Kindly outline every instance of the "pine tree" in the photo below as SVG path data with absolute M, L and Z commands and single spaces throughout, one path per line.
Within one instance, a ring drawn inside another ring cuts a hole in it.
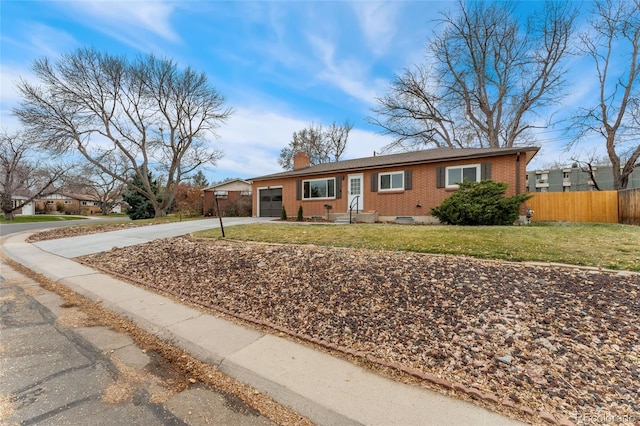
M 197 188 L 201 188 L 199 189 L 205 188 L 209 186 L 209 183 L 204 174 L 200 169 L 192 178 L 193 185 Z
M 142 181 L 136 173 L 128 184 L 127 189 L 123 195 L 123 199 L 129 206 L 126 211 L 126 214 L 133 220 L 142 219 L 146 219 L 155 217 L 155 212 L 151 201 L 139 193 L 135 188 L 142 188 Z M 158 191 L 158 185 L 157 181 L 152 179 L 152 175 L 150 171 L 148 175 L 153 191 L 157 197 Z

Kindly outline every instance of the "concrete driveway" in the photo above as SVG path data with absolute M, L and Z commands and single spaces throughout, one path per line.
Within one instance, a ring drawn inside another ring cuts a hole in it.
M 179 222 L 174 222 L 149 226 L 145 226 L 104 233 L 100 233 L 45 241 L 34 244 L 44 251 L 67 258 L 71 258 L 109 250 L 115 247 L 123 247 L 146 243 L 156 239 L 173 237 L 210 229 L 219 228 L 219 221 L 215 219 L 204 219 Z M 229 226 L 244 224 L 266 222 L 272 221 L 274 218 L 261 218 L 240 217 L 223 219 L 223 226 Z

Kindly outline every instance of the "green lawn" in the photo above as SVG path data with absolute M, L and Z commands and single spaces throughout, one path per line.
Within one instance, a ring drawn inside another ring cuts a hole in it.
M 39 215 L 25 216 L 19 215 L 12 221 L 8 221 L 4 219 L 4 216 L 0 215 L 0 223 L 5 224 L 41 222 L 57 221 L 78 220 L 88 219 L 83 216 L 59 215 Z M 133 223 L 142 224 L 152 224 L 172 222 L 191 220 L 202 219 L 202 216 L 191 216 L 175 214 L 171 214 L 162 218 L 157 218 L 137 220 Z M 116 221 L 110 223 L 123 223 L 130 222 L 130 220 L 126 214 L 111 214 L 107 216 L 94 216 L 97 218 L 120 218 L 122 222 Z M 99 226 L 105 224 L 97 223 L 90 224 L 86 226 Z M 77 225 L 81 227 L 85 225 Z
M 330 246 L 424 252 L 431 253 L 463 255 L 481 258 L 515 261 L 533 261 L 554 262 L 632 271 L 640 271 L 640 227 L 614 224 L 533 224 L 526 226 L 480 227 L 432 226 L 420 226 L 385 224 L 360 224 L 348 226 L 341 226 L 322 224 L 300 225 L 271 223 L 229 227 L 225 229 L 227 238 L 241 240 L 291 244 L 312 244 Z M 198 232 L 195 236 L 215 239 L 220 238 L 219 230 Z
M 0 223 L 7 224 L 22 223 L 45 222 L 60 221 L 77 220 L 81 220 L 88 218 L 80 216 L 62 215 L 21 215 L 15 216 L 14 220 L 10 221 L 5 220 L 3 215 L 0 215 Z

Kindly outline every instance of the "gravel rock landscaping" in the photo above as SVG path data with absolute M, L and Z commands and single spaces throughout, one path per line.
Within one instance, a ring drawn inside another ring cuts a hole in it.
M 445 393 L 467 399 L 533 423 L 583 424 L 590 419 L 611 420 L 617 423 L 640 424 L 640 275 L 478 260 L 463 257 L 427 255 L 412 253 L 304 246 L 205 241 L 180 236 L 84 257 L 80 261 L 202 306 L 262 325 L 371 363 L 405 372 Z
M 58 239 L 98 233 L 116 231 L 150 225 L 153 223 L 138 224 L 140 223 L 118 223 L 116 224 L 103 224 L 88 226 L 73 226 L 51 229 L 37 232 L 29 236 L 26 241 L 30 243 L 54 239 Z

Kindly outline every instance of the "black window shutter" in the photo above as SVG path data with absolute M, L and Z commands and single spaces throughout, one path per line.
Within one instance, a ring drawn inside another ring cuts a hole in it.
M 405 170 L 404 175 L 404 189 L 407 190 L 411 190 L 412 188 L 412 170 Z
M 481 180 L 487 180 L 491 179 L 491 163 L 489 162 L 485 162 L 487 163 L 482 163 L 481 168 Z
M 444 188 L 445 186 L 445 167 L 437 167 L 436 172 L 436 187 L 439 188 Z
M 372 173 L 371 176 L 371 192 L 377 192 L 378 190 L 378 174 L 376 173 Z
M 341 199 L 342 197 L 342 187 L 343 177 L 341 176 L 339 176 L 335 178 L 335 186 L 336 184 L 335 191 L 335 195 L 336 199 Z
M 302 198 L 302 182 L 299 178 L 297 181 L 296 179 L 296 200 L 301 200 Z

